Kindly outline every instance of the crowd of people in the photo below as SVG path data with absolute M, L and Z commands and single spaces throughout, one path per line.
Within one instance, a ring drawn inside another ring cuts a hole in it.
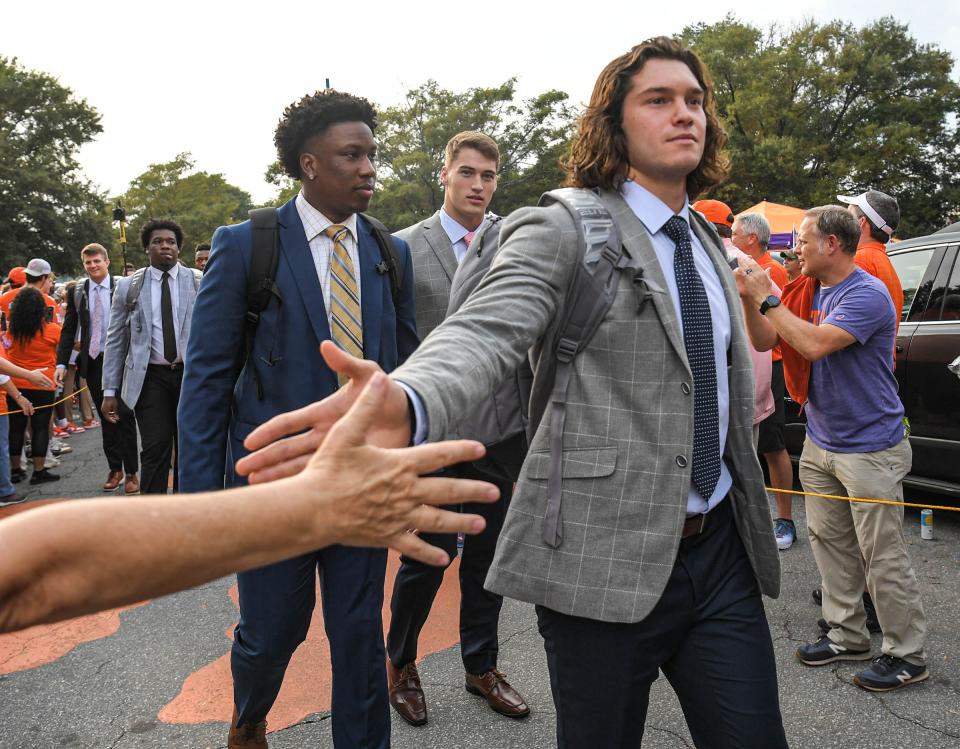
M 170 218 L 147 221 L 140 236 L 150 265 L 118 279 L 109 275 L 109 253 L 95 243 L 80 251 L 87 277 L 66 293 L 64 315 L 49 296 L 52 269 L 41 258 L 29 261 L 21 287 L 10 292 L 4 341 L 11 480 L 25 479 L 21 455 L 29 417 L 33 484 L 56 480 L 45 460 L 55 391 L 73 365 L 101 417 L 108 491 L 167 493 L 195 493 L 281 480 L 309 471 L 367 385 L 382 389 L 363 429 L 372 444 L 398 450 L 479 433 L 479 425 L 530 405 L 516 476 L 489 459 L 462 460 L 436 477 L 452 487 L 497 485 L 498 503 L 481 494 L 458 506 L 471 532 L 459 549 L 451 524 L 418 524 L 420 541 L 443 550 L 427 560 L 421 547 L 407 547 L 392 592 L 386 645 L 381 624 L 386 558 L 383 548 L 292 544 L 286 561 L 220 564 L 238 570 L 240 614 L 231 655 L 235 705 L 228 746 L 266 748 L 266 720 L 293 652 L 307 636 L 318 571 L 333 670 L 332 731 L 337 747 L 389 747 L 391 709 L 414 727 L 428 721 L 428 702 L 416 667 L 417 643 L 448 563 L 460 552 L 460 629 L 465 689 L 508 718 L 524 718 L 532 710 L 497 665 L 499 614 L 503 595 L 534 604 L 546 651 L 560 747 L 640 746 L 651 684 L 662 670 L 676 692 L 696 746 L 785 747 L 773 647 L 761 597 L 779 595 L 780 555 L 799 540 L 790 494 L 795 478 L 784 438 L 786 395 L 806 408 L 808 428 L 798 475 L 807 492 L 900 500 L 911 452 L 892 368 L 903 293 L 884 250 L 900 219 L 895 198 L 875 190 L 807 211 L 793 245 L 771 257 L 769 224 L 760 213 L 735 213 L 719 200 L 690 203 L 726 177 L 725 141 L 705 67 L 692 51 L 662 36 L 637 46 L 602 70 L 565 164 L 569 194 L 616 227 L 615 296 L 588 336 L 545 347 L 580 303 L 577 278 L 588 272 L 583 226 L 562 200 L 517 210 L 504 220 L 487 211 L 496 191 L 501 151 L 489 134 L 466 130 L 450 139 L 439 169 L 444 204 L 433 216 L 391 235 L 366 212 L 375 187 L 376 113 L 366 99 L 327 89 L 289 105 L 274 135 L 280 163 L 302 189 L 287 204 L 216 232 L 210 244 L 197 246 L 195 269 L 179 262 L 184 232 Z M 903 507 L 806 498 L 807 533 L 822 578 L 823 636 L 796 651 L 801 664 L 819 666 L 841 660 L 871 660 L 854 681 L 867 690 L 884 691 L 927 679 L 924 610 L 902 532 Z M 766 462 L 777 509 L 772 517 L 758 456 Z M 880 656 L 870 653 L 870 630 L 883 630 Z M 479 274 L 482 280 L 464 302 L 456 292 Z M 387 470 L 372 458 L 360 471 Z M 238 534 L 235 550 L 254 543 Z

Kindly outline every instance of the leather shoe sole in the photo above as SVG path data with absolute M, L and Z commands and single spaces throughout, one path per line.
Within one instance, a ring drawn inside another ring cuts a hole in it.
M 493 688 L 489 691 L 482 688 L 476 682 L 477 678 L 467 673 L 465 688 L 468 693 L 484 698 L 492 710 L 503 716 L 515 719 L 521 719 L 527 717 L 530 713 L 529 707 L 525 703 L 517 691 L 503 679 L 503 675 L 494 671 L 499 677 Z M 494 692 L 505 693 L 513 697 L 517 704 L 511 704 Z

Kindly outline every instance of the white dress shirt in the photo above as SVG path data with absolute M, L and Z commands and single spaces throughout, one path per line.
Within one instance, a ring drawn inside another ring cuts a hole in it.
M 466 255 L 468 248 L 465 238 L 469 230 L 447 214 L 441 206 L 439 213 L 441 225 L 450 240 L 458 266 Z M 478 227 L 475 231 L 480 231 Z
M 331 324 L 330 299 L 330 258 L 334 248 L 333 240 L 324 234 L 324 230 L 334 223 L 325 216 L 308 202 L 301 191 L 295 199 L 295 205 L 303 225 L 321 287 L 328 324 Z M 357 294 L 362 316 L 360 269 L 357 233 L 357 214 L 352 215 L 340 224 L 349 230 L 343 240 L 353 265 L 354 274 L 357 284 Z
M 158 268 L 151 266 L 147 269 L 148 281 L 151 285 L 151 307 L 152 319 L 150 364 L 169 364 L 164 356 L 164 346 L 161 301 L 163 271 Z M 185 343 L 179 340 L 179 332 L 176 325 L 178 319 L 179 301 L 178 277 L 181 265 L 178 261 L 168 272 L 170 277 L 168 281 L 172 304 L 172 311 L 177 348 L 176 362 L 182 363 Z
M 91 323 L 91 334 L 93 317 L 97 296 L 99 294 L 102 307 L 102 316 L 100 350 L 100 356 L 104 353 L 107 337 L 111 307 L 111 300 L 110 291 L 113 281 L 112 276 L 108 273 L 100 284 L 95 282 L 92 278 L 88 278 L 87 306 Z M 79 351 L 72 351 L 69 364 L 74 364 L 79 355 Z M 75 341 L 81 341 L 81 330 L 78 324 Z M 67 365 L 57 365 L 57 369 L 65 369 Z
M 721 463 L 720 478 L 710 498 L 703 498 L 691 484 L 687 505 L 688 514 L 703 513 L 716 506 L 726 495 L 732 485 L 732 477 L 723 457 L 729 424 L 729 388 L 727 358 L 731 335 L 730 313 L 722 284 L 712 260 L 692 229 L 690 233 L 695 267 L 699 273 L 706 292 L 713 322 L 713 341 L 718 397 L 719 435 Z M 667 221 L 675 215 L 669 207 L 649 191 L 632 181 L 627 181 L 621 190 L 623 198 L 636 216 L 644 225 L 648 232 L 664 276 L 682 330 L 679 294 L 674 266 L 675 244 L 662 230 Z M 690 201 L 686 201 L 678 215 L 690 224 Z

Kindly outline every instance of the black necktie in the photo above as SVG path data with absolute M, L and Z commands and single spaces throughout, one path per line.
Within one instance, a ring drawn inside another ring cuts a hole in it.
M 177 360 L 177 348 L 171 294 L 169 286 L 170 276 L 168 272 L 163 272 L 161 283 L 161 315 L 163 336 L 164 358 L 171 364 Z
M 679 295 L 685 348 L 694 380 L 694 440 L 691 479 L 701 496 L 708 502 L 720 477 L 719 424 L 717 389 L 717 377 L 714 354 L 712 321 L 708 298 L 701 278 L 695 266 L 688 224 L 683 218 L 674 215 L 664 226 L 665 233 L 674 241 L 676 247 L 674 266 Z

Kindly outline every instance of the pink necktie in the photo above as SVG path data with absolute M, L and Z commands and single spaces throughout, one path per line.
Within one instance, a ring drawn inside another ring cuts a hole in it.
M 467 232 L 464 236 L 464 241 L 468 249 L 474 237 L 475 232 Z
M 89 345 L 89 355 L 92 360 L 99 355 L 101 342 L 103 310 L 101 298 L 98 287 L 94 285 L 94 308 L 91 323 L 91 337 Z

